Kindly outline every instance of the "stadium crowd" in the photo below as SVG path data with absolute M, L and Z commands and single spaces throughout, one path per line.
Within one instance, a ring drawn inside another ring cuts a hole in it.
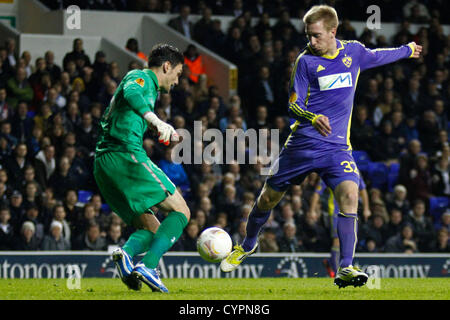
M 132 230 L 104 202 L 93 179 L 92 168 L 99 121 L 125 72 L 103 52 L 98 51 L 93 59 L 85 54 L 82 39 L 76 39 L 59 66 L 51 50 L 42 53 L 41 57 L 32 57 L 28 51 L 18 52 L 14 39 L 7 39 L 0 51 L 0 250 L 106 250 L 111 245 L 121 245 Z M 353 150 L 365 152 L 371 161 L 400 169 L 391 185 L 377 183 L 377 178 L 361 167 L 360 171 L 366 183 L 369 196 L 368 210 L 360 213 L 358 252 L 449 252 L 450 210 L 435 216 L 430 211 L 430 199 L 434 197 L 450 197 L 448 112 L 450 104 L 450 35 L 444 34 L 438 10 L 428 5 L 426 25 L 416 33 L 410 32 L 410 23 L 418 22 L 419 12 L 402 20 L 400 29 L 391 43 L 382 35 L 377 36 L 368 29 L 358 36 L 348 19 L 352 12 L 339 10 L 344 1 L 336 1 L 338 12 L 349 12 L 338 29 L 338 39 L 358 40 L 369 48 L 395 46 L 415 41 L 423 46 L 423 57 L 414 61 L 405 60 L 361 74 L 355 100 L 351 130 Z M 184 29 L 183 19 L 189 20 L 190 6 L 177 4 L 180 15 L 168 24 L 181 32 L 187 30 L 194 40 L 236 64 L 239 69 L 239 93 L 225 100 L 204 73 L 193 71 L 196 59 L 201 58 L 193 45 L 185 51 L 186 65 L 178 86 L 169 94 L 161 94 L 155 110 L 159 117 L 180 128 L 192 131 L 195 120 L 201 121 L 202 129 L 279 129 L 281 145 L 290 133 L 287 109 L 288 87 L 292 66 L 307 41 L 304 33 L 290 22 L 290 13 L 308 9 L 313 1 L 303 1 L 303 7 L 275 12 L 291 1 L 274 1 L 273 11 L 253 11 L 236 8 L 243 1 L 235 0 L 231 11 L 218 11 L 217 5 L 223 1 L 197 1 L 196 11 L 202 9 L 202 18 Z M 170 157 L 170 149 L 157 143 L 149 131 L 144 138 L 144 147 L 149 156 L 172 180 L 184 195 L 192 212 L 192 218 L 183 235 L 171 250 L 195 251 L 197 235 L 207 226 L 220 226 L 231 234 L 234 242 L 243 242 L 247 217 L 265 178 L 259 174 L 261 164 L 175 164 Z M 301 185 L 293 186 L 273 212 L 261 235 L 259 250 L 266 252 L 329 252 L 331 245 L 327 192 L 323 193 L 317 206 L 309 205 L 321 182 L 317 174 L 311 174 Z M 150 1 L 136 1 L 147 6 L 145 10 L 159 12 L 165 6 L 171 7 L 176 1 Z M 236 15 L 226 34 L 221 31 L 220 20 L 213 19 L 211 14 Z M 142 56 L 135 38 L 123 46 Z M 273 16 L 280 17 L 272 27 L 268 19 Z M 251 25 L 250 17 L 259 17 L 257 25 Z M 269 1 L 254 1 L 264 7 Z M 380 1 L 398 5 L 401 1 Z M 106 3 L 127 3 L 122 1 L 102 1 Z M 137 68 L 138 64 L 130 64 L 129 69 Z M 426 1 L 438 4 L 442 1 Z

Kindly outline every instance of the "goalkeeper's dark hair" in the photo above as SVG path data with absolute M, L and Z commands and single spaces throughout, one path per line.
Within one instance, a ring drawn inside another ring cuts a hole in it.
M 166 61 L 170 62 L 173 67 L 177 66 L 179 64 L 184 64 L 184 57 L 182 53 L 175 47 L 167 44 L 156 44 L 152 49 L 149 56 L 148 63 L 148 68 L 154 67 L 158 67 L 162 66 Z

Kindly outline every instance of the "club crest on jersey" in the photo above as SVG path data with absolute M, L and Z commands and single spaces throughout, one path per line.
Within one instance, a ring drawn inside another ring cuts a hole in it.
M 145 82 L 143 78 L 139 78 L 135 80 L 136 83 L 142 87 L 144 87 Z
M 345 72 L 347 73 L 343 73 L 333 74 L 329 75 L 320 77 L 318 79 L 320 90 L 321 91 L 331 90 L 340 88 L 351 87 L 353 86 L 352 80 L 352 76 L 350 72 Z
M 342 62 L 343 62 L 345 66 L 349 68 L 351 66 L 352 62 L 352 58 L 350 57 L 345 56 L 342 60 Z

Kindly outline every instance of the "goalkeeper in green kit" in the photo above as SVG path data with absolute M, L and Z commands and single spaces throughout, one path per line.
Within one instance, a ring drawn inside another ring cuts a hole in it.
M 177 84 L 182 71 L 184 58 L 178 49 L 166 44 L 159 44 L 152 48 L 149 58 L 148 69 L 129 71 L 122 80 L 100 122 L 100 133 L 96 148 L 94 167 L 94 175 L 98 186 L 104 198 L 113 211 L 119 215 L 128 225 L 134 226 L 137 230 L 130 237 L 123 247 L 115 250 L 112 256 L 122 281 L 131 289 L 140 290 L 142 281 L 154 291 L 169 292 L 161 281 L 156 269 L 160 259 L 180 237 L 190 218 L 190 211 L 185 201 L 169 178 L 148 158 L 143 146 L 143 137 L 148 126 L 157 131 L 159 142 L 168 145 L 173 141 L 177 141 L 179 137 L 173 127 L 159 119 L 153 111 L 159 91 L 169 92 L 172 86 Z M 160 223 L 151 210 L 153 206 L 167 213 L 167 217 Z M 134 266 L 133 257 L 145 253 L 142 261 Z

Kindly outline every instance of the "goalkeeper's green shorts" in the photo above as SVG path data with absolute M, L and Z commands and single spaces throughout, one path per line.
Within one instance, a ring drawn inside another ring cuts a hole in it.
M 167 197 L 175 192 L 176 187 L 170 180 L 164 172 L 151 161 L 145 153 L 119 152 L 106 152 L 95 156 L 94 167 L 94 176 L 103 197 L 112 210 L 122 218 L 126 224 L 131 225 L 134 219 L 144 213 L 151 212 L 150 208 L 165 200 Z

